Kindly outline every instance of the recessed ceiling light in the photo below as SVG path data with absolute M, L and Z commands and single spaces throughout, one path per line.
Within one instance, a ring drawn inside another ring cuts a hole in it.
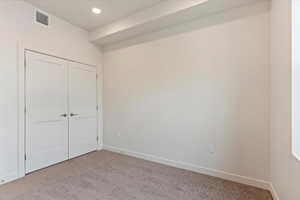
M 101 9 L 94 7 L 93 9 L 92 7 L 92 12 L 95 14 L 99 14 L 103 11 Z

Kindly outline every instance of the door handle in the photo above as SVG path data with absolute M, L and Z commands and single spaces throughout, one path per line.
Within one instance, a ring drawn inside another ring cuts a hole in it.
M 80 115 L 79 114 L 70 113 L 71 118 L 72 117 Z
M 63 115 L 59 115 L 62 117 L 67 117 L 67 114 L 61 114 Z

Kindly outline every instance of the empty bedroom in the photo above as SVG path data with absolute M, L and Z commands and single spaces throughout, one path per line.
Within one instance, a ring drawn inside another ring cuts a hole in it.
M 48 0 L 0 0 L 0 200 L 300 200 L 300 0 Z

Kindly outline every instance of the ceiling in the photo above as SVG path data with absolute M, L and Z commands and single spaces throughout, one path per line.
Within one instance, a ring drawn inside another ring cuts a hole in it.
M 30 3 L 46 12 L 50 13 L 62 18 L 71 23 L 89 31 L 90 31 L 101 26 L 109 24 L 115 21 L 125 17 L 145 8 L 149 7 L 166 0 L 24 0 Z M 102 14 L 96 15 L 91 12 L 91 8 L 96 7 L 102 9 Z

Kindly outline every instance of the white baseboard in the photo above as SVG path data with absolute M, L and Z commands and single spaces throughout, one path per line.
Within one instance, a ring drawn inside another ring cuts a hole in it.
M 267 190 L 270 190 L 271 184 L 270 182 L 254 179 L 255 178 L 246 177 L 218 170 L 206 168 L 205 167 L 197 166 L 192 164 L 179 161 L 170 160 L 168 159 L 159 157 L 152 155 L 136 152 L 131 151 L 129 150 L 111 146 L 107 145 L 103 145 L 103 149 L 114 152 L 120 153 L 126 155 L 131 156 L 142 159 L 152 161 L 158 163 L 163 164 L 174 167 L 184 169 L 195 172 L 207 175 L 216 177 L 235 182 L 260 188 Z
M 98 150 L 97 148 L 98 151 L 103 150 L 103 144 L 102 143 L 98 145 Z
M 8 173 L 7 175 L 3 176 L 0 175 L 0 185 L 1 185 L 11 182 L 20 178 L 18 175 L 18 171 L 16 171 L 14 172 Z
M 269 189 L 272 195 L 273 199 L 274 200 L 279 200 L 279 198 L 278 194 L 275 189 L 274 185 L 271 183 L 270 184 L 270 188 Z

